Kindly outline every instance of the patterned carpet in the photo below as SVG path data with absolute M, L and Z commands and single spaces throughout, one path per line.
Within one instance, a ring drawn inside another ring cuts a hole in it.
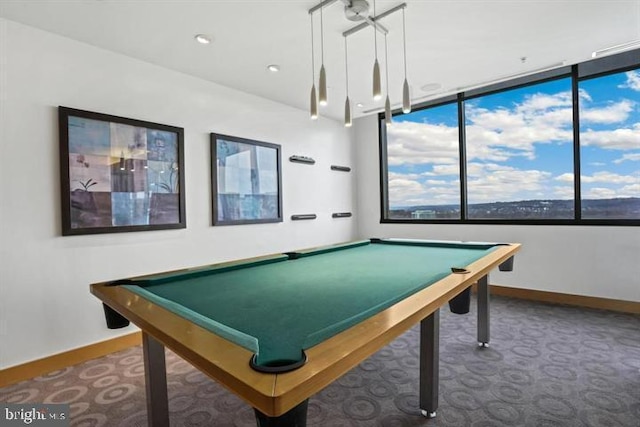
M 494 297 L 491 310 L 492 326 L 491 348 L 477 348 L 474 303 L 470 315 L 458 316 L 441 309 L 440 407 L 436 419 L 426 419 L 420 416 L 418 406 L 418 329 L 412 329 L 310 400 L 308 418 L 308 426 L 350 427 L 373 426 L 395 427 L 408 426 L 479 426 L 589 426 L 598 427 L 619 426 L 640 427 L 640 316 L 560 306 Z M 143 361 L 141 347 L 130 349 L 1 389 L 0 403 L 70 403 L 72 426 L 146 426 Z M 256 426 L 252 409 L 172 353 L 167 352 L 171 426 Z

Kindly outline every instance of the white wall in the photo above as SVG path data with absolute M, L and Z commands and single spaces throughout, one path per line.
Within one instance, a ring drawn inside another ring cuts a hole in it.
M 514 271 L 509 273 L 494 272 L 491 277 L 491 283 L 513 287 L 625 300 L 640 301 L 640 275 L 637 270 L 640 265 L 640 227 L 573 226 L 480 225 L 452 224 L 432 225 L 414 224 L 380 224 L 379 155 L 376 117 L 372 116 L 354 120 L 357 180 L 358 230 L 360 237 L 395 237 L 437 239 L 516 242 L 524 244 L 522 250 L 516 257 Z
M 132 327 L 114 332 L 105 328 L 100 302 L 88 292 L 90 283 L 123 277 L 350 240 L 355 237 L 355 219 L 331 219 L 331 212 L 354 211 L 353 189 L 355 174 L 330 171 L 331 164 L 352 166 L 351 135 L 335 120 L 310 121 L 306 112 L 191 77 L 0 18 L 0 250 L 0 369 L 133 331 Z M 57 110 L 60 105 L 182 127 L 185 131 L 186 205 L 187 229 L 178 230 L 61 237 Z M 211 227 L 210 155 L 209 140 L 210 131 L 281 144 L 283 163 L 283 198 L 285 222 L 277 224 Z M 315 166 L 290 163 L 287 158 L 295 153 L 316 158 Z M 289 218 L 294 213 L 318 213 L 316 221 L 292 222 Z

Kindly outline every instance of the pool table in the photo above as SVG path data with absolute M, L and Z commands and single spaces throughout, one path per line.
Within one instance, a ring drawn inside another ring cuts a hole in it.
M 425 416 L 434 416 L 438 405 L 439 307 L 448 302 L 453 312 L 468 313 L 470 285 L 478 283 L 478 343 L 487 346 L 489 341 L 489 304 L 488 273 L 497 266 L 504 271 L 512 270 L 514 254 L 521 248 L 519 244 L 456 242 L 403 239 L 372 239 L 249 259 L 92 284 L 91 292 L 102 301 L 108 326 L 112 328 L 124 327 L 133 321 L 142 331 L 149 426 L 169 426 L 164 346 L 167 347 L 250 404 L 255 410 L 258 426 L 305 426 L 308 399 L 420 321 L 420 408 Z

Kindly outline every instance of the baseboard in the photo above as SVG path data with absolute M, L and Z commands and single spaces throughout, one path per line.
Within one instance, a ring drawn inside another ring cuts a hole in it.
M 78 348 L 26 363 L 5 369 L 0 370 L 0 387 L 4 387 L 74 365 L 93 359 L 107 355 L 137 345 L 141 344 L 141 332 L 138 331 L 130 334 L 100 342 Z
M 497 295 L 521 299 L 545 302 L 590 308 L 607 310 L 626 313 L 636 314 L 640 314 L 640 302 L 611 299 L 560 293 L 527 289 L 515 288 L 497 285 L 490 285 L 490 291 L 492 295 Z

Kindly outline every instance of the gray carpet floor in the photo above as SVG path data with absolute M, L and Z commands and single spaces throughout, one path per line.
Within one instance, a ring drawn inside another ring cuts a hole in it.
M 441 312 L 440 406 L 436 419 L 421 418 L 418 407 L 418 378 L 419 352 L 417 326 L 409 331 L 315 396 L 309 402 L 308 425 L 336 427 L 467 426 L 587 426 L 600 427 L 617 426 L 640 427 L 640 316 L 493 297 L 491 309 L 491 346 L 485 349 L 476 347 L 475 303 L 469 315 L 455 315 L 443 308 Z M 0 403 L 70 403 L 72 426 L 146 426 L 144 372 L 141 347 L 136 347 L 1 389 Z M 251 408 L 171 352 L 167 352 L 171 426 L 256 426 Z

